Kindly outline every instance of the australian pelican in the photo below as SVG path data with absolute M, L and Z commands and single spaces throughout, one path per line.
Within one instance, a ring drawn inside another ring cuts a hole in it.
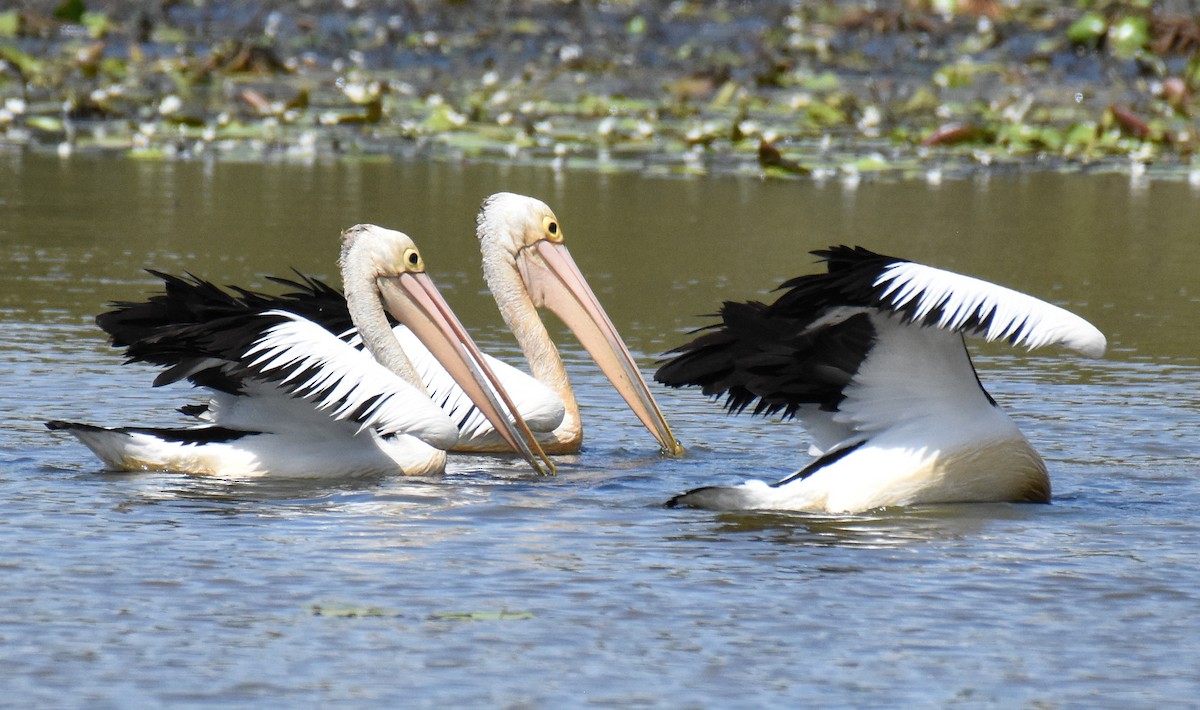
M 480 244 L 484 276 L 502 316 L 516 338 L 533 378 L 505 366 L 497 365 L 498 374 L 523 412 L 522 403 L 542 399 L 562 412 L 561 420 L 552 427 L 539 427 L 540 422 L 529 422 L 539 442 L 549 453 L 574 453 L 580 450 L 583 433 L 579 407 L 559 353 L 537 311 L 544 307 L 557 315 L 573 333 L 664 452 L 674 455 L 683 451 L 666 422 L 632 356 L 567 249 L 561 224 L 549 206 L 535 198 L 509 193 L 497 193 L 484 200 L 477 218 L 477 236 Z M 493 451 L 505 446 L 504 442 L 482 430 L 480 436 L 460 443 L 456 450 Z
M 559 455 L 579 452 L 583 434 L 579 406 L 557 348 L 537 311 L 544 307 L 555 313 L 574 333 L 624 400 L 667 453 L 678 454 L 683 449 L 672 433 L 627 347 L 566 248 L 562 226 L 548 206 L 536 199 L 510 193 L 499 193 L 486 198 L 477 217 L 477 234 L 483 257 L 483 273 L 505 322 L 514 334 L 533 376 L 488 355 L 483 355 L 545 451 Z M 296 289 L 287 298 L 329 329 L 339 333 L 351 326 L 343 295 L 313 279 L 284 282 Z M 400 324 L 393 329 L 416 373 L 427 388 L 452 402 L 462 400 L 462 393 L 434 354 Z M 464 452 L 513 452 L 512 445 L 488 420 L 473 412 L 460 425 L 460 436 L 449 450 Z
M 513 451 L 518 451 L 540 472 L 553 469 L 486 361 L 426 274 L 423 259 L 408 235 L 371 225 L 358 225 L 343 232 L 340 263 L 346 296 L 338 295 L 339 311 L 331 318 L 304 295 L 275 297 L 239 288 L 232 294 L 194 277 L 183 279 L 155 272 L 165 283 L 165 292 L 142 302 L 119 303 L 96 320 L 130 359 L 167 367 L 154 382 L 156 386 L 185 379 L 212 392 L 209 402 L 181 409 L 202 422 L 192 428 L 104 427 L 58 421 L 47 423 L 49 428 L 73 433 L 114 470 L 166 470 L 231 477 L 259 476 L 306 477 L 391 473 L 420 474 L 442 471 L 448 450 L 461 438 L 460 425 L 469 419 L 485 419 Z M 387 313 L 410 329 L 405 335 L 439 359 L 456 391 L 442 392 L 426 388 L 393 332 Z
M 1044 461 L 982 386 L 970 360 L 963 335 L 1030 348 L 1057 344 L 1095 358 L 1103 355 L 1107 343 L 1102 333 L 1080 317 L 1027 295 L 974 278 L 857 248 L 841 246 L 812 253 L 825 261 L 828 273 L 800 276 L 781 285 L 784 292 L 773 304 L 725 302 L 716 323 L 693 341 L 668 353 L 673 356 L 657 370 L 655 380 L 674 387 L 697 386 L 713 398 L 723 395 L 729 413 L 780 414 L 800 420 L 811 437 L 813 462 L 775 484 L 752 480 L 737 486 L 700 488 L 676 497 L 670 504 L 719 509 L 778 509 L 838 513 L 859 512 L 879 507 L 935 503 L 1003 501 L 1049 502 L 1052 490 Z

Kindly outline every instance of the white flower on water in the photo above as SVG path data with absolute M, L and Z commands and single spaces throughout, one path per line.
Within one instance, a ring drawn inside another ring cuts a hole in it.
M 172 94 L 165 97 L 160 101 L 158 108 L 159 113 L 164 116 L 169 116 L 179 112 L 182 107 L 182 100 L 176 95 Z

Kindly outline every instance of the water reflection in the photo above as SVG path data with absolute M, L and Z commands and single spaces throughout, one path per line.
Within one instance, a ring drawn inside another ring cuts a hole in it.
M 976 536 L 997 520 L 1019 521 L 1028 520 L 1037 515 L 1046 506 L 1011 504 L 987 504 L 983 505 L 944 505 L 882 510 L 862 515 L 820 515 L 804 513 L 767 511 L 718 513 L 704 532 L 690 532 L 680 539 L 701 539 L 718 540 L 733 536 L 748 536 L 753 539 L 788 545 L 823 546 L 876 549 L 886 549 Z
M 813 268 L 808 250 L 834 243 L 858 244 L 1002 283 L 1073 309 L 1111 335 L 1112 351 L 1194 356 L 1183 330 L 1196 301 L 1188 265 L 1200 262 L 1200 244 L 1189 237 L 1200 211 L 1186 184 L 1156 183 L 1134 194 L 1119 176 L 1023 175 L 991 179 L 984 191 L 973 181 L 946 181 L 934 191 L 921 181 L 884 184 L 866 182 L 853 192 L 811 183 L 761 183 L 750 180 L 647 180 L 633 175 L 553 174 L 538 168 L 388 162 L 322 163 L 309 166 L 86 160 L 64 163 L 35 156 L 5 154 L 0 162 L 22 175 L 0 205 L 0 239 L 14 259 L 0 274 L 0 306 L 13 318 L 86 320 L 108 300 L 139 294 L 120 285 L 145 283 L 141 268 L 186 269 L 223 283 L 263 285 L 262 275 L 284 273 L 291 267 L 336 280 L 336 239 L 343 227 L 370 221 L 406 231 L 422 246 L 435 279 L 470 285 L 455 302 L 469 324 L 498 322 L 483 292 L 473 221 L 481 199 L 495 190 L 516 189 L 546 199 L 559 214 L 580 267 L 606 291 L 605 304 L 620 329 L 637 320 L 639 337 L 661 337 L 655 323 L 676 331 L 693 327 L 723 299 L 761 297 L 784 280 Z
M 120 506 L 185 502 L 213 504 L 213 512 L 234 515 L 244 504 L 263 503 L 330 508 L 358 502 L 360 494 L 369 494 L 363 500 L 378 508 L 378 512 L 394 509 L 394 514 L 405 515 L 412 506 L 447 508 L 489 498 L 488 488 L 516 482 L 536 482 L 537 478 L 517 457 L 453 455 L 448 463 L 446 475 L 436 477 L 367 475 L 336 478 L 284 479 L 267 476 L 253 479 L 196 475 L 168 472 L 118 472 L 97 470 L 98 464 L 80 476 L 95 478 L 112 486 L 112 490 L 130 495 Z M 555 458 L 567 472 L 578 457 L 564 456 Z

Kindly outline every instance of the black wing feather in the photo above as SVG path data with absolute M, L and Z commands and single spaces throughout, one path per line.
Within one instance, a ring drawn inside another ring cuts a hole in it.
M 787 281 L 778 289 L 784 291 L 770 306 L 759 302 L 725 303 L 718 315 L 720 322 L 704 328 L 695 340 L 671 351 L 654 376 L 657 381 L 672 387 L 699 386 L 707 396 L 725 396 L 725 405 L 730 413 L 740 413 L 754 403 L 753 414 L 770 415 L 782 412 L 784 417 L 794 416 L 801 406 L 814 405 L 833 412 L 844 397 L 843 392 L 874 344 L 875 330 L 866 311 L 816 324 L 836 308 L 877 308 L 879 290 L 874 284 L 884 267 L 904 260 L 880 255 L 860 247 L 836 246 L 812 253 L 827 263 L 827 273 L 800 276 Z
M 320 325 L 336 335 L 345 333 L 353 327 L 343 293 L 319 280 L 296 273 L 296 279 L 270 277 L 271 281 L 292 290 L 279 296 L 231 286 L 229 292 L 192 274 L 181 277 L 154 270 L 147 271 L 163 281 L 164 291 L 140 302 L 115 302 L 110 310 L 97 316 L 96 323 L 110 336 L 113 347 L 123 347 L 128 362 L 146 362 L 167 368 L 154 381 L 156 387 L 186 378 L 194 384 L 230 393 L 242 392 L 244 377 L 263 377 L 247 368 L 231 367 L 229 363 L 241 363 L 246 352 L 272 327 L 283 321 L 283 317 L 265 314 L 273 309 L 293 313 Z M 289 373 L 279 371 L 264 378 L 277 382 Z M 209 360 L 221 361 L 221 365 L 202 367 Z

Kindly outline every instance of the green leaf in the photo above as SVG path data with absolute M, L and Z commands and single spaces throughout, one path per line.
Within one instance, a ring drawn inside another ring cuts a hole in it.
M 314 616 L 322 616 L 338 618 L 388 617 L 400 616 L 398 614 L 376 606 L 369 606 L 365 607 L 324 604 L 320 605 L 313 605 L 310 610 Z
M 100 12 L 84 12 L 81 16 L 81 22 L 87 28 L 89 36 L 96 39 L 102 38 L 107 35 L 112 26 L 108 16 Z
M 854 170 L 861 173 L 872 172 L 877 172 L 888 169 L 890 165 L 884 156 L 877 154 L 872 154 L 847 163 L 844 167 Z
M 56 19 L 73 23 L 80 23 L 86 10 L 83 0 L 64 0 L 55 10 L 53 14 Z
M 1069 40 L 1075 44 L 1095 46 L 1108 29 L 1108 25 L 1105 19 L 1097 12 L 1087 12 L 1069 26 L 1066 33 Z
M 1126 16 L 1117 20 L 1109 27 L 1107 35 L 1112 50 L 1117 56 L 1129 57 L 1149 43 L 1149 26 L 1146 18 L 1137 16 Z
M 1094 122 L 1088 121 L 1074 124 L 1069 128 L 1064 137 L 1065 146 L 1067 150 L 1072 151 L 1083 149 L 1089 149 L 1096 141 L 1097 126 Z
M 534 618 L 534 614 L 530 612 L 517 612 L 504 610 L 496 612 L 473 612 L 451 613 L 435 613 L 430 616 L 431 620 L 444 621 L 494 621 L 521 620 Z
M 796 82 L 799 87 L 815 93 L 831 92 L 839 88 L 842 82 L 834 71 L 825 71 L 819 74 L 805 74 L 796 77 Z
M 31 116 L 26 119 L 26 125 L 31 128 L 50 133 L 57 133 L 64 131 L 64 125 L 62 120 L 56 117 L 40 115 Z
M 834 106 L 829 105 L 825 103 L 817 102 L 806 107 L 806 116 L 810 123 L 819 127 L 826 127 L 840 125 L 846 122 L 846 116 L 841 110 Z
M 11 38 L 16 36 L 20 28 L 20 16 L 17 10 L 11 10 L 0 13 L 0 37 Z
M 6 60 L 17 67 L 27 79 L 35 77 L 41 73 L 44 66 L 43 62 L 28 54 L 23 53 L 14 46 L 0 46 L 0 59 Z
M 976 69 L 970 62 L 959 62 L 946 65 L 938 69 L 933 76 L 933 82 L 938 86 L 949 89 L 954 89 L 970 87 L 973 83 Z

